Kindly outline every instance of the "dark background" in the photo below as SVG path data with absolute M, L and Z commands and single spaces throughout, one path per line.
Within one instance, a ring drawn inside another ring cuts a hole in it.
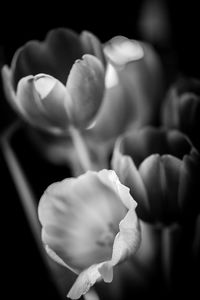
M 10 2 L 4 2 L 0 7 L 0 67 L 4 64 L 10 64 L 12 58 L 17 48 L 21 46 L 26 42 L 33 39 L 43 40 L 46 34 L 50 29 L 58 27 L 67 27 L 79 32 L 83 30 L 88 30 L 94 33 L 103 42 L 104 42 L 116 35 L 123 35 L 132 38 L 140 39 L 144 38 L 139 29 L 138 24 L 143 3 L 141 0 L 134 2 L 117 1 L 113 4 L 107 1 L 107 3 L 96 1 L 90 4 L 76 1 L 66 1 L 63 3 L 56 1 L 47 3 L 45 8 L 41 0 L 40 3 L 29 1 L 23 4 L 17 3 L 17 5 Z M 3 251 L 5 258 L 5 267 L 2 271 L 4 275 L 5 299 L 19 298 L 20 299 L 56 299 L 56 292 L 51 288 L 52 284 L 50 280 L 45 281 L 46 275 L 29 230 L 23 210 L 17 199 L 16 192 L 12 182 L 10 176 L 6 171 L 5 163 L 0 154 L 0 174 L 3 179 L 1 188 L 2 234 L 2 239 Z M 160 43 L 154 41 L 155 46 L 160 54 L 168 74 L 172 74 L 171 82 L 179 73 L 186 75 L 200 78 L 200 57 L 199 34 L 200 22 L 198 5 L 198 1 L 169 1 L 165 1 L 168 24 L 170 29 L 169 40 L 165 40 Z M 0 133 L 9 125 L 9 123 L 14 119 L 15 115 L 5 101 L 1 85 L 0 94 Z M 37 174 L 37 169 L 33 173 Z M 26 148 L 22 149 L 26 152 Z

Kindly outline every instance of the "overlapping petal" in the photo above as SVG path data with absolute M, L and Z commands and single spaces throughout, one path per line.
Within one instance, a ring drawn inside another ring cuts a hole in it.
M 72 121 L 75 125 L 75 126 L 84 128 L 90 125 L 97 113 L 102 102 L 104 91 L 104 68 L 100 60 L 94 56 L 90 55 L 85 55 L 82 60 L 77 60 L 74 64 L 70 72 L 67 82 L 67 90 L 71 98 L 71 103 L 67 102 L 66 104 L 66 108 Z
M 183 134 L 175 130 L 167 131 L 163 129 L 158 129 L 150 127 L 146 127 L 138 131 L 131 132 L 117 141 L 115 147 L 112 160 L 112 166 L 118 175 L 123 184 L 129 186 L 132 195 L 138 204 L 137 211 L 140 218 L 148 222 L 170 224 L 194 218 L 199 212 L 199 191 L 198 186 L 200 183 L 200 155 L 192 145 L 187 137 Z
M 95 282 L 102 279 L 106 282 L 112 281 L 113 267 L 119 263 L 126 259 L 136 251 L 140 242 L 140 233 L 138 220 L 135 211 L 136 203 L 130 195 L 128 188 L 121 184 L 114 171 L 103 170 L 98 173 L 94 172 L 89 172 L 76 178 L 67 179 L 52 185 L 46 190 L 41 199 L 39 206 L 39 218 L 43 227 L 42 232 L 42 239 L 47 248 L 48 254 L 57 262 L 68 267 L 76 272 L 80 274 L 69 293 L 68 296 L 74 299 L 78 299 L 81 295 L 86 293 Z
M 66 28 L 59 28 L 49 31 L 44 41 L 30 41 L 16 51 L 11 63 L 11 67 L 4 66 L 2 70 L 3 83 L 6 97 L 16 112 L 20 115 L 26 116 L 26 121 L 40 128 L 51 132 L 56 123 L 57 131 L 65 130 L 70 120 L 75 125 L 84 128 L 88 126 L 95 116 L 101 104 L 104 92 L 104 72 L 105 60 L 101 44 L 97 38 L 90 32 L 83 32 L 79 35 L 73 31 Z M 46 97 L 39 95 L 39 98 L 43 100 L 42 106 L 39 100 L 35 106 L 35 101 L 38 97 L 35 92 L 35 89 L 31 89 L 29 84 L 32 80 L 27 80 L 28 76 L 32 76 L 35 83 L 45 81 L 45 83 L 38 92 L 43 94 L 49 78 L 56 78 L 57 86 L 53 90 L 51 96 Z M 42 79 L 40 74 L 44 74 L 45 80 Z M 63 87 L 67 84 L 64 95 Z M 65 101 L 68 105 L 63 105 Z M 79 63 L 75 62 L 79 59 Z M 27 99 L 25 100 L 25 93 Z M 25 87 L 29 85 L 29 88 Z M 26 89 L 26 91 L 21 90 Z
M 132 119 L 131 121 L 135 128 L 144 125 L 154 122 L 158 116 L 158 113 L 160 106 L 163 93 L 163 77 L 161 64 L 159 58 L 152 47 L 148 44 L 133 40 L 128 39 L 122 36 L 116 36 L 105 44 L 104 51 L 110 63 L 114 65 L 118 72 L 119 80 L 126 91 L 126 96 L 129 100 L 132 108 Z
M 200 148 L 200 141 L 198 131 L 200 127 L 200 82 L 198 79 L 190 78 L 181 78 L 171 86 L 169 90 L 165 100 L 162 106 L 162 117 L 161 117 L 163 125 L 167 128 L 175 128 L 181 131 L 189 136 L 195 147 L 199 150 Z

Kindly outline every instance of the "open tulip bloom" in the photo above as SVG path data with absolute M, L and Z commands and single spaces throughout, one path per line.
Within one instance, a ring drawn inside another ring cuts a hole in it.
M 40 201 L 39 208 L 39 218 L 42 225 L 42 239 L 48 254 L 57 262 L 72 270 L 79 275 L 76 281 L 68 294 L 71 299 L 77 299 L 82 295 L 86 293 L 95 282 L 102 279 L 106 282 L 111 282 L 113 277 L 113 267 L 126 259 L 135 253 L 138 248 L 140 240 L 140 233 L 138 220 L 135 211 L 136 203 L 130 195 L 127 187 L 121 184 L 114 171 L 108 170 L 103 170 L 97 173 L 89 171 L 77 178 L 69 178 L 57 183 L 52 184 L 44 193 Z

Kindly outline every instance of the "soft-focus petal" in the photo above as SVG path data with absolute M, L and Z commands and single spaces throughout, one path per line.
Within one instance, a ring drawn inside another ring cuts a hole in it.
M 200 147 L 200 142 L 198 129 L 200 128 L 200 80 L 193 78 L 181 78 L 172 85 L 169 90 L 165 100 L 162 106 L 161 115 L 162 124 L 168 128 L 174 128 L 179 130 L 186 134 L 190 139 L 194 145 L 199 151 Z
M 28 76 L 23 78 L 19 81 L 16 93 L 16 102 L 23 117 L 30 123 L 34 126 L 37 126 L 41 128 L 47 129 L 52 127 L 51 123 L 46 114 L 42 111 L 38 105 L 39 100 L 39 96 L 35 88 L 34 83 L 34 77 L 32 76 Z
M 189 154 L 192 148 L 192 145 L 186 135 L 185 135 L 181 132 L 177 130 L 168 130 L 170 131 L 166 131 L 167 143 L 167 147 L 166 152 L 167 150 L 168 154 L 171 154 L 176 157 L 182 159 L 185 154 Z
M 149 214 L 149 209 L 148 198 L 144 184 L 138 171 L 130 156 L 126 155 L 123 155 L 123 149 L 121 152 L 120 145 L 122 148 L 122 142 L 121 138 L 119 138 L 115 145 L 114 151 L 111 164 L 116 173 L 119 177 L 122 183 L 129 187 L 131 192 L 131 194 L 135 200 L 138 204 L 136 211 L 140 214 L 138 215 L 144 219 L 146 219 L 148 214 Z
M 197 184 L 199 176 L 199 166 L 197 162 L 199 155 L 194 149 L 188 138 L 182 133 L 176 130 L 166 130 L 163 128 L 157 128 L 148 126 L 121 136 L 115 144 L 111 165 L 119 177 L 122 183 L 130 188 L 130 193 L 138 204 L 136 211 L 141 219 L 148 222 L 156 222 L 169 225 L 174 222 L 181 222 L 185 210 L 180 206 L 180 198 L 187 207 L 190 198 L 189 193 L 198 194 Z M 193 183 L 193 190 L 191 193 L 190 184 L 191 180 Z M 196 199 L 196 204 L 189 207 L 194 211 L 193 206 L 197 205 Z M 187 159 L 187 169 L 185 164 Z M 190 177 L 189 182 L 186 178 Z M 197 198 L 192 196 L 193 199 Z M 192 153 L 196 153 L 194 156 Z
M 178 195 L 178 200 L 181 212 L 182 212 L 183 218 L 184 219 L 192 219 L 197 215 L 200 213 L 200 193 L 199 189 L 200 185 L 200 157 L 199 153 L 194 150 L 193 150 L 191 154 L 190 155 L 186 155 L 184 156 L 180 171 L 180 179 Z
M 135 114 L 131 121 L 132 126 L 142 126 L 156 121 L 160 107 L 160 103 L 163 95 L 163 79 L 161 63 L 159 58 L 152 47 L 147 44 L 125 38 L 126 37 L 118 36 L 107 42 L 105 46 L 104 51 L 110 62 L 115 65 L 122 85 L 125 88 L 127 96 L 132 106 L 132 112 Z
M 121 143 L 121 149 L 122 153 L 130 156 L 133 160 L 136 166 L 138 167 L 141 162 L 148 156 L 155 153 L 164 154 L 166 150 L 167 147 L 166 136 L 165 132 L 161 129 L 159 130 L 155 127 L 150 126 L 146 126 L 138 130 L 131 131 L 124 136 Z
M 148 195 L 150 208 L 150 212 L 153 217 L 154 221 L 159 221 L 163 219 L 163 215 L 165 211 L 165 207 L 166 205 L 164 197 L 165 197 L 165 176 L 163 164 L 162 164 L 160 156 L 157 153 L 146 158 L 141 164 L 139 168 L 139 172 L 145 185 Z
M 105 56 L 104 58 L 103 48 L 101 43 L 97 37 L 92 33 L 88 31 L 83 31 L 80 35 L 80 39 L 82 43 L 83 50 L 85 54 L 91 54 L 95 56 L 105 65 L 106 65 Z
M 103 98 L 104 90 L 104 69 L 102 63 L 95 57 L 91 55 L 84 55 L 82 60 L 79 60 L 75 62 L 70 72 L 67 82 L 67 88 L 72 100 L 70 104 L 66 103 L 66 108 L 68 112 L 73 123 L 78 127 L 86 128 L 93 121 L 100 106 Z
M 64 108 L 64 101 L 68 100 L 67 97 L 71 98 L 70 97 L 67 93 L 67 91 L 64 85 L 58 80 L 51 76 L 44 74 L 39 74 L 34 77 L 34 82 L 35 88 L 38 93 L 40 97 L 38 105 L 41 105 L 41 109 L 45 111 L 45 112 L 55 125 L 59 126 L 64 129 L 66 129 L 68 125 L 69 122 L 67 113 L 65 109 Z
M 58 28 L 50 31 L 43 42 L 37 41 L 30 41 L 20 48 L 13 59 L 12 67 L 14 86 L 16 88 L 18 82 L 21 78 L 31 74 L 35 75 L 39 73 L 44 73 L 49 74 L 53 76 L 65 84 L 70 70 L 72 65 L 76 59 L 80 58 L 84 53 L 82 47 L 78 34 L 71 30 L 64 28 Z
M 155 154 L 146 158 L 142 163 L 139 168 L 140 173 L 147 190 L 150 208 L 150 212 L 156 222 L 169 223 L 175 221 L 179 218 L 178 209 L 179 208 L 178 201 L 178 197 L 179 177 L 181 164 L 181 160 L 177 158 L 170 155 L 161 155 Z
M 121 133 L 125 131 L 128 126 L 130 118 L 134 118 L 134 114 L 132 111 L 132 106 L 127 96 L 126 91 L 119 81 L 118 75 L 116 71 L 112 65 L 108 64 L 106 71 L 105 78 L 105 82 L 106 88 L 103 100 L 95 121 L 95 123 L 89 133 L 97 139 L 100 140 L 106 141 L 114 139 L 120 135 Z
M 181 167 L 182 163 L 181 159 L 179 159 L 171 155 L 163 155 L 161 158 L 163 166 L 164 166 L 165 174 L 165 189 L 166 215 L 166 219 L 168 223 L 175 222 L 180 216 L 178 200 L 178 195 L 179 183 Z
M 67 129 L 68 125 L 68 117 L 66 112 L 64 108 L 64 101 L 66 97 L 66 90 L 65 86 L 56 79 L 51 76 L 44 74 L 39 74 L 35 76 L 29 76 L 25 77 L 20 80 L 17 88 L 16 97 L 16 102 L 19 108 L 26 120 L 34 126 L 47 131 L 59 132 Z
M 129 40 L 128 38 L 121 36 L 116 36 L 106 43 L 105 47 L 104 48 L 104 52 L 105 54 L 111 62 L 117 66 L 122 67 L 127 63 L 141 59 L 144 55 L 143 49 L 140 45 L 136 40 Z

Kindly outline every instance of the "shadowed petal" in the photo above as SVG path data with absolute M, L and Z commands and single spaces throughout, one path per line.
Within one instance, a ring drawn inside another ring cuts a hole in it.
M 66 110 L 65 109 L 64 103 L 67 99 L 67 91 L 64 85 L 58 80 L 51 76 L 44 74 L 39 74 L 34 77 L 34 82 L 35 88 L 38 93 L 40 97 L 41 98 L 36 100 L 39 100 L 38 104 L 41 108 L 42 111 L 43 109 L 48 116 L 48 117 L 55 125 L 60 126 L 64 129 L 67 129 L 69 122 Z M 70 97 L 69 94 L 68 97 Z
M 67 82 L 67 89 L 70 95 L 72 100 L 69 104 L 66 101 L 66 108 L 70 116 L 73 123 L 78 127 L 87 128 L 93 120 L 101 104 L 103 98 L 104 90 L 104 69 L 102 63 L 95 57 L 91 55 L 84 55 L 82 60 L 79 60 L 75 62 L 70 72 Z
M 186 135 L 185 135 L 181 132 L 177 130 L 171 130 L 167 132 L 167 149 L 169 154 L 171 154 L 176 157 L 182 159 L 185 154 L 189 154 L 192 148 L 192 146 Z
M 194 149 L 190 155 L 185 155 L 183 159 L 183 163 L 181 164 L 180 175 L 179 191 L 178 196 L 178 200 L 183 217 L 187 219 L 187 218 L 191 219 L 200 212 L 200 200 L 199 202 L 200 196 L 199 188 L 200 184 L 200 157 L 198 153 L 197 153 Z
M 151 213 L 155 221 L 159 221 L 162 220 L 164 215 L 166 206 L 165 199 L 165 172 L 163 164 L 162 164 L 160 155 L 156 154 L 155 154 L 146 158 L 141 164 L 139 168 L 139 172 L 145 185 L 148 195 L 149 203 L 151 211 Z
M 150 126 L 146 126 L 146 127 L 131 132 L 124 137 L 122 145 L 124 146 L 121 149 L 123 154 L 129 155 L 133 160 L 136 166 L 138 167 L 143 160 L 150 155 L 158 153 L 162 155 L 163 154 L 167 153 L 167 144 L 165 131 L 161 129 L 159 130 L 156 128 Z
M 124 142 L 122 138 L 122 142 L 120 138 L 119 138 L 117 143 L 115 145 L 114 151 L 111 164 L 116 173 L 119 177 L 122 183 L 130 188 L 131 194 L 135 200 L 138 204 L 136 210 L 141 218 L 146 219 L 149 214 L 149 207 L 148 198 L 144 184 L 139 173 L 130 156 L 126 155 L 123 155 L 120 151 L 120 144 Z
M 52 128 L 52 124 L 50 120 L 46 114 L 42 111 L 38 105 L 39 100 L 39 96 L 35 88 L 34 83 L 34 77 L 32 76 L 28 76 L 23 78 L 19 81 L 16 94 L 16 98 L 17 106 L 20 107 L 20 113 L 21 111 L 23 117 L 34 126 L 37 126 L 41 128 L 47 129 L 47 130 Z
M 179 215 L 178 194 L 179 184 L 180 173 L 182 161 L 179 159 L 171 155 L 163 155 L 161 158 L 162 163 L 164 167 L 165 173 L 165 193 L 166 211 L 165 216 L 166 214 L 166 219 L 168 222 L 172 222 L 177 220 L 180 216 Z
M 140 43 L 135 40 L 130 40 L 127 38 L 123 36 L 116 36 L 106 43 L 105 47 L 104 48 L 104 52 L 105 54 L 112 63 L 118 66 L 123 66 L 127 63 L 141 59 L 144 55 L 143 49 L 140 44 Z
M 106 88 L 103 100 L 95 121 L 95 124 L 90 131 L 90 135 L 91 134 L 98 139 L 103 140 L 111 140 L 115 138 L 121 134 L 127 127 L 129 123 L 130 118 L 133 117 L 131 106 L 127 97 L 126 92 L 122 85 L 120 84 L 117 73 L 113 66 L 110 64 L 108 64 L 105 77 L 105 82 Z
M 44 73 L 49 74 L 53 76 L 65 84 L 70 70 L 72 65 L 76 59 L 80 58 L 84 53 L 82 47 L 79 37 L 74 31 L 67 29 L 63 28 L 59 28 L 50 31 L 43 42 L 37 41 L 31 41 L 27 43 L 17 51 L 17 53 L 14 58 L 14 63 L 12 63 L 13 78 L 14 84 L 15 89 L 18 82 L 21 78 L 31 74 L 35 75 L 39 73 Z
M 83 49 L 85 54 L 91 54 L 97 57 L 102 62 L 104 66 L 106 65 L 105 56 L 104 58 L 103 48 L 101 43 L 97 37 L 95 35 L 88 31 L 83 31 L 80 35 L 80 41 L 81 39 Z

